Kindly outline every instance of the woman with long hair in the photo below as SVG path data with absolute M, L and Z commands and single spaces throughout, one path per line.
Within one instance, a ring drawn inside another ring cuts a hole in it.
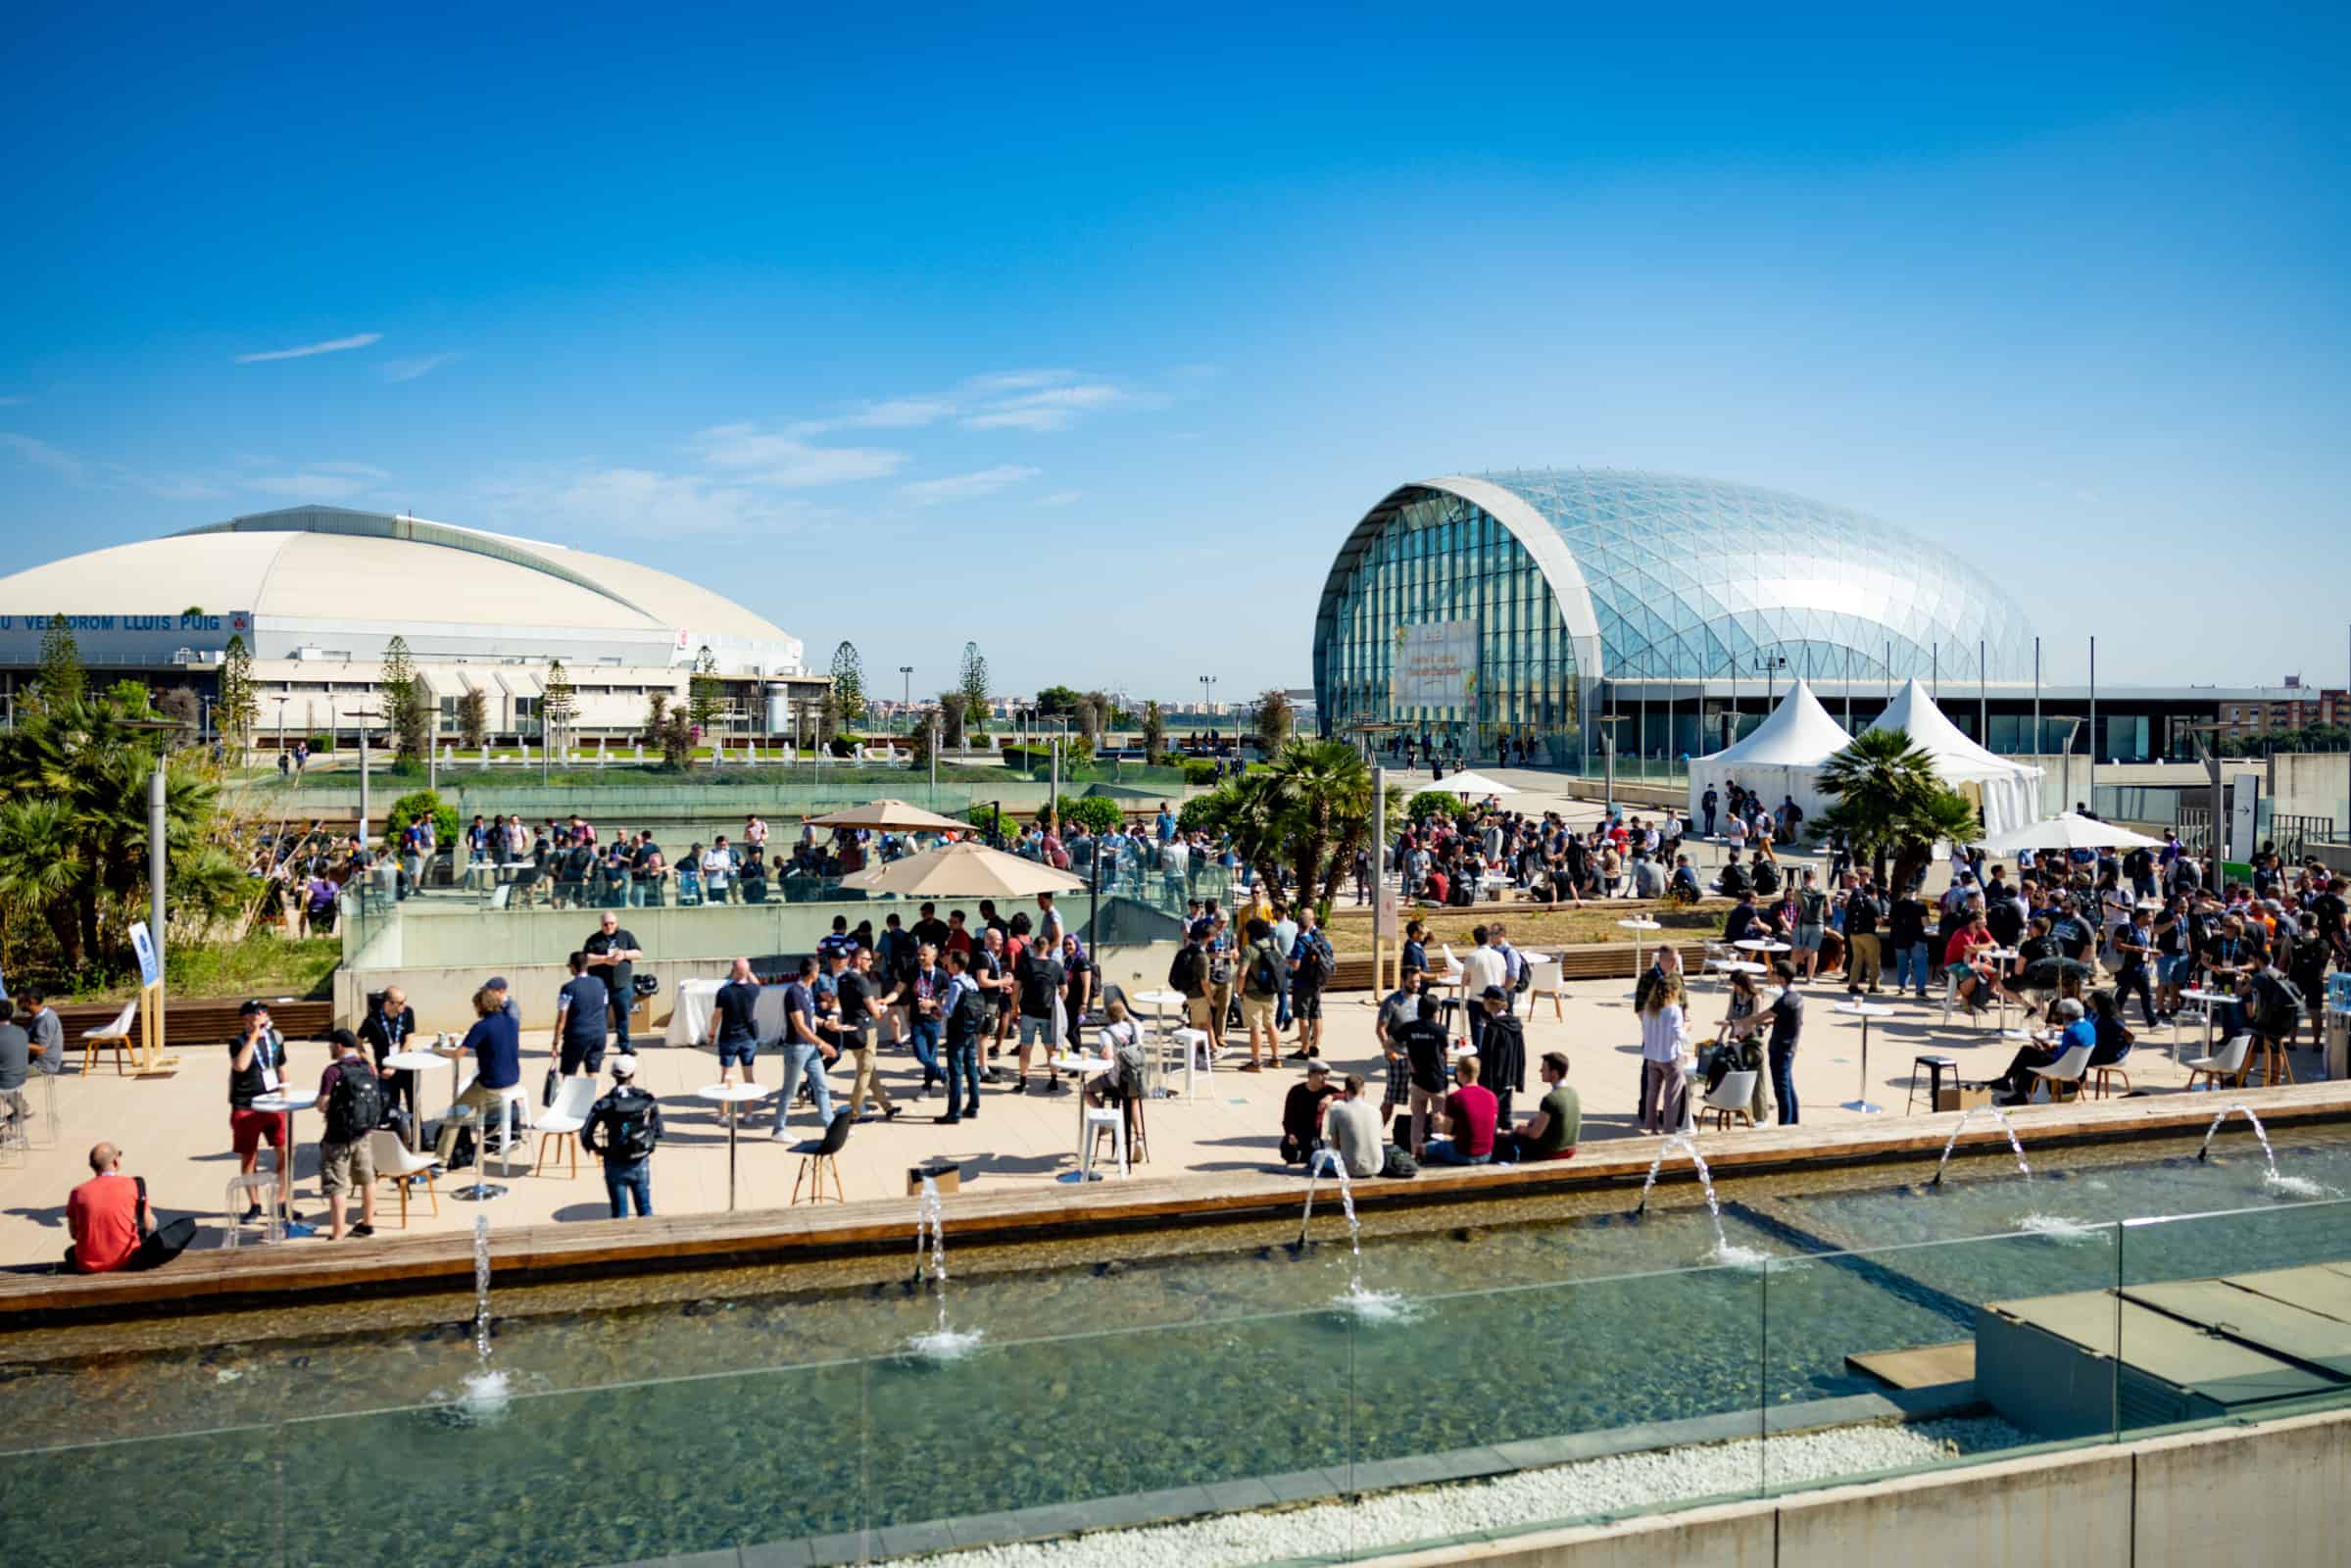
M 1640 1102 L 1641 1129 L 1645 1135 L 1678 1132 L 1688 1118 L 1688 1096 L 1683 1074 L 1689 1042 L 1683 979 L 1678 969 L 1660 972 L 1649 988 L 1641 1008 L 1642 1060 Z

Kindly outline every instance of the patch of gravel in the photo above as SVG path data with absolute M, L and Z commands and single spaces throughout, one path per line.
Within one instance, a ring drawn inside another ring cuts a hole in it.
M 1750 1439 L 1616 1455 L 1479 1481 L 1381 1493 L 1356 1500 L 1236 1513 L 1172 1524 L 1100 1532 L 1072 1538 L 955 1551 L 921 1558 L 925 1568 L 1232 1568 L 1344 1551 L 1360 1554 L 1486 1530 L 1534 1526 L 1651 1508 L 1678 1500 L 1754 1493 L 1760 1486 L 1766 1443 Z M 1987 1417 L 1837 1428 L 1769 1439 L 1769 1483 L 1778 1487 L 1927 1465 L 1952 1457 L 2012 1447 L 2035 1441 L 2004 1421 Z

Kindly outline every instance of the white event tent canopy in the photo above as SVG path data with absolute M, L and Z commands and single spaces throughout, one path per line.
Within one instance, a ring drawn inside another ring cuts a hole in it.
M 2040 767 L 2000 758 L 1968 738 L 1939 709 L 1916 677 L 1909 679 L 1868 730 L 1902 730 L 1914 747 L 1927 752 L 1939 778 L 1981 806 L 1985 835 L 1995 841 L 2039 819 Z
M 1702 797 L 1708 786 L 1727 796 L 1726 784 L 1734 780 L 1754 792 L 1770 809 L 1791 797 L 1810 820 L 1831 803 L 1817 786 L 1819 765 L 1850 743 L 1850 736 L 1826 710 L 1805 682 L 1799 680 L 1772 712 L 1755 729 L 1724 750 L 1689 762 L 1689 820 L 1703 827 Z

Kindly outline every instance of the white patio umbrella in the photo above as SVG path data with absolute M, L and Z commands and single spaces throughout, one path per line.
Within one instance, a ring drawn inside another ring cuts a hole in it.
M 1521 793 L 1512 786 L 1476 772 L 1465 772 L 1455 774 L 1426 786 L 1427 789 L 1460 796 L 1464 798 L 1500 797 Z
M 1984 848 L 1994 853 L 2007 854 L 2031 850 L 2056 850 L 2145 847 L 2160 848 L 2164 842 L 2120 826 L 2068 811 L 1983 841 Z
M 912 806 L 901 800 L 887 798 L 808 819 L 811 825 L 822 827 L 858 827 L 888 830 L 944 832 L 971 830 L 971 824 Z
M 842 888 L 912 898 L 1020 898 L 1080 890 L 1087 886 L 1081 878 L 1044 864 L 991 849 L 974 841 L 962 841 L 842 877 Z

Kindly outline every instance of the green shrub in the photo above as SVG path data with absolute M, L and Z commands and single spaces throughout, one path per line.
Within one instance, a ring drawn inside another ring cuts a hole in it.
M 1441 790 L 1426 790 L 1414 794 L 1405 805 L 1407 819 L 1418 820 L 1429 815 L 1449 815 L 1457 818 L 1470 814 L 1472 808 L 1465 799 Z
M 1115 801 L 1104 797 L 1089 797 L 1075 798 L 1063 796 L 1056 803 L 1056 817 L 1064 823 L 1074 822 L 1083 824 L 1090 832 L 1101 833 L 1116 830 L 1123 825 L 1123 814 Z
M 320 733 L 310 736 L 308 742 L 309 749 L 313 754 L 331 753 L 336 749 L 334 737 L 330 734 Z
M 1203 759 L 1185 759 L 1181 764 L 1186 784 L 1198 786 L 1210 786 L 1217 782 L 1215 761 Z
M 1007 837 L 1016 830 L 1013 823 L 993 805 L 974 805 L 965 813 L 965 819 L 982 835 L 993 834 L 1001 838 Z
M 432 790 L 416 790 L 403 795 L 394 801 L 389 809 L 385 839 L 387 849 L 397 849 L 399 832 L 418 812 L 429 812 L 433 820 L 439 848 L 447 849 L 456 846 L 461 830 L 460 818 L 455 808 L 445 803 Z

